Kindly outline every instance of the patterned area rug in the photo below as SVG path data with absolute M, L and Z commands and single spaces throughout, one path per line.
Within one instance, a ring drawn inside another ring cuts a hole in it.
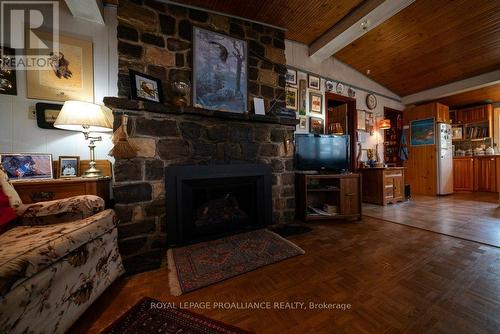
M 140 301 L 102 333 L 111 334 L 139 334 L 162 333 L 203 334 L 249 334 L 249 332 L 243 330 L 183 309 L 163 308 L 151 307 L 159 301 L 146 297 Z
M 216 240 L 196 244 L 180 248 L 169 249 L 167 253 L 168 258 L 170 291 L 174 295 L 180 295 L 224 280 L 256 269 L 260 267 L 281 261 L 305 253 L 302 249 L 293 243 L 266 229 L 262 229 L 231 236 Z

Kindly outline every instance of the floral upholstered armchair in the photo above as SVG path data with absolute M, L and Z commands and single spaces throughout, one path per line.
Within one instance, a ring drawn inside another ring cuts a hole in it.
M 117 245 L 117 227 L 118 221 L 113 210 L 104 210 L 104 201 L 96 196 L 79 196 L 60 200 L 24 205 L 3 171 L 0 170 L 0 185 L 4 194 L 8 197 L 10 206 L 14 209 L 18 217 L 17 221 L 9 223 L 9 229 L 0 234 L 0 333 L 64 333 L 102 293 L 114 280 L 124 273 L 121 257 Z
M 12 185 L 9 181 L 7 176 L 0 166 L 0 185 L 7 196 L 10 204 L 20 219 L 21 225 L 43 225 L 68 222 L 86 218 L 104 210 L 104 200 L 99 197 L 90 195 L 77 196 L 65 199 L 41 202 L 30 204 L 23 204 L 19 196 Z

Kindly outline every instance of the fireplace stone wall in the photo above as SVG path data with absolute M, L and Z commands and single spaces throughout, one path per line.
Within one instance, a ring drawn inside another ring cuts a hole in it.
M 273 172 L 272 183 L 273 223 L 285 223 L 293 220 L 295 204 L 294 197 L 293 135 L 295 128 L 295 119 L 262 116 L 253 118 L 248 115 L 220 114 L 202 110 L 179 113 L 164 106 L 164 112 L 158 112 L 158 107 L 154 112 L 145 108 L 143 102 L 106 98 L 105 103 L 114 110 L 116 127 L 122 114 L 126 113 L 129 117 L 128 129 L 130 136 L 139 149 L 138 156 L 132 159 L 116 159 L 114 166 L 114 181 L 113 190 L 115 202 L 115 209 L 120 219 L 119 232 L 119 246 L 128 272 L 135 272 L 159 266 L 164 258 L 166 247 L 166 199 L 164 167 L 174 165 L 197 165 L 259 163 L 271 165 Z
M 129 116 L 129 133 L 139 148 L 139 156 L 133 159 L 116 159 L 114 166 L 114 187 L 115 209 L 120 219 L 119 232 L 119 246 L 128 272 L 136 272 L 156 267 L 165 259 L 166 241 L 166 194 L 164 186 L 164 168 L 171 165 L 188 165 L 262 163 L 270 164 L 273 169 L 273 219 L 275 223 L 292 221 L 294 213 L 293 147 L 286 142 L 292 140 L 296 122 L 295 118 L 286 120 L 279 117 L 275 111 L 284 106 L 285 75 L 286 71 L 284 31 L 255 23 L 150 0 L 120 0 L 117 12 L 118 20 L 119 98 L 106 98 L 105 102 L 115 113 L 115 128 L 119 122 L 119 115 L 126 112 Z M 197 26 L 246 40 L 248 47 L 248 114 L 234 114 L 193 108 L 189 105 L 181 110 L 170 105 L 169 79 L 182 77 L 191 80 L 192 74 L 192 26 Z M 159 78 L 162 82 L 166 104 L 129 100 L 130 93 L 129 68 Z M 261 97 L 265 100 L 266 116 L 256 116 L 253 112 L 253 97 Z

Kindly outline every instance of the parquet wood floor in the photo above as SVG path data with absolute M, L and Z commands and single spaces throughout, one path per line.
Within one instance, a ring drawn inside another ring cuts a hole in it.
M 363 204 L 363 214 L 368 216 L 449 235 L 494 246 L 500 247 L 500 207 L 498 203 L 498 194 L 492 193 L 461 193 L 442 197 L 416 196 L 411 201 L 385 206 Z
M 167 268 L 119 279 L 111 286 L 71 329 L 70 333 L 97 333 L 115 320 L 143 296 L 149 296 L 163 301 L 180 302 L 254 302 L 258 301 L 347 303 L 352 305 L 350 310 L 307 310 L 191 309 L 209 317 L 259 333 L 290 333 L 294 334 L 319 333 L 500 333 L 500 249 L 427 231 L 365 217 L 361 222 L 314 223 L 312 232 L 288 238 L 305 250 L 306 254 L 277 263 L 179 297 L 169 296 Z

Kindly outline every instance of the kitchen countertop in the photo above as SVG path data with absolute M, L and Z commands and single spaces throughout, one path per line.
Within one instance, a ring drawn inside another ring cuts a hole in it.
M 482 155 L 466 156 L 455 156 L 452 158 L 481 158 L 496 157 L 500 157 L 500 154 L 495 154 L 493 155 Z

